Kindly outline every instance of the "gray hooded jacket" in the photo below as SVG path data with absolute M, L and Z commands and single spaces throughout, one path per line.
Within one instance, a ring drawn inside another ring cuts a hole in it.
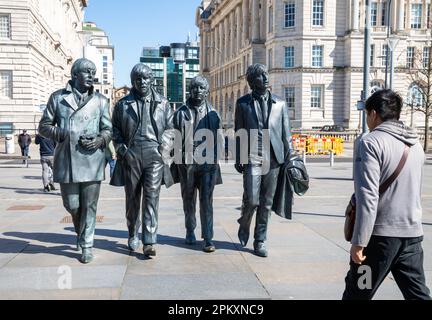
M 351 244 L 366 247 L 372 235 L 404 238 L 419 237 L 423 235 L 422 222 L 421 190 L 423 166 L 425 159 L 425 155 L 414 130 L 406 126 L 401 121 L 385 121 L 361 140 L 355 162 L 354 182 L 357 205 L 357 212 L 353 236 Z M 398 177 L 390 186 L 385 193 L 379 196 L 379 186 L 394 172 L 402 157 L 405 144 L 411 148 L 405 165 Z

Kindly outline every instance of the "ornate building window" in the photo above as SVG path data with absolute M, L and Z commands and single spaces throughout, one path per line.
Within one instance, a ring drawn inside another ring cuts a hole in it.
M 426 69 L 429 67 L 429 61 L 431 52 L 431 48 L 430 46 L 428 47 L 424 47 L 423 50 L 423 54 L 422 58 L 423 64 L 423 68 Z
M 0 14 L 0 39 L 10 39 L 11 37 L 10 19 L 10 15 L 8 14 Z
M 312 86 L 311 89 L 311 108 L 318 109 L 322 108 L 322 86 Z
M 0 70 L 0 99 L 6 99 L 4 98 L 12 99 L 12 71 L 8 71 Z
M 285 14 L 284 21 L 284 27 L 287 28 L 294 27 L 295 25 L 295 16 L 296 10 L 295 5 L 295 1 L 288 1 L 290 2 L 285 2 L 285 9 L 284 16 Z
M 323 67 L 323 45 L 313 45 L 312 48 L 312 67 Z
M 421 28 L 422 16 L 422 4 L 411 4 L 411 28 L 414 29 L 419 29 Z
M 406 65 L 407 68 L 414 68 L 414 61 L 415 47 L 407 47 Z
M 285 47 L 285 68 L 293 68 L 294 66 L 294 47 L 292 46 L 288 46 L 290 47 Z
M 286 104 L 288 108 L 294 108 L 295 106 L 295 87 L 285 87 L 284 90 Z
M 420 107 L 423 105 L 423 97 L 421 89 L 415 84 L 412 84 L 409 88 L 408 92 L 407 103 L 408 105 Z
M 382 50 L 381 55 L 382 61 L 382 65 L 384 68 L 387 64 L 387 58 L 388 46 L 389 45 L 385 44 L 383 45 L 382 46 Z
M 377 22 L 378 6 L 377 2 L 372 2 L 371 5 L 370 9 L 371 11 L 371 26 L 377 26 Z
M 324 24 L 324 0 L 314 0 L 313 3 L 312 26 L 323 26 Z

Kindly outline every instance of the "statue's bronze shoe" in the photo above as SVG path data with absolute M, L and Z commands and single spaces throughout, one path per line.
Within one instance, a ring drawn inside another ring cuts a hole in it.
M 153 245 L 144 245 L 143 250 L 143 254 L 146 256 L 156 256 L 156 250 Z
M 247 244 L 249 236 L 249 232 L 245 230 L 240 226 L 238 232 L 238 236 L 240 243 L 243 246 L 241 247 L 245 247 Z
M 94 258 L 93 255 L 92 248 L 83 248 L 82 253 L 81 259 L 80 261 L 85 264 L 90 263 L 93 259 Z
M 259 241 L 255 241 L 254 244 L 254 251 L 255 255 L 259 256 L 260 257 L 266 257 L 268 256 L 268 252 L 264 243 L 265 242 Z
M 187 232 L 185 240 L 185 243 L 188 245 L 195 245 L 196 243 L 196 238 L 194 232 Z
M 205 241 L 205 243 L 203 249 L 204 252 L 209 253 L 215 252 L 216 249 L 213 243 L 211 242 L 213 241 Z
M 138 237 L 133 237 L 128 239 L 128 248 L 132 251 L 136 251 L 139 247 L 139 241 Z

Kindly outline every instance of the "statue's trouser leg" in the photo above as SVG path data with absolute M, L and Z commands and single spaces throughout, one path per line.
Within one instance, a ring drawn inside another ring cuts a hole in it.
M 125 189 L 126 211 L 126 220 L 130 238 L 139 236 L 138 234 L 141 222 L 140 221 L 140 209 L 142 189 L 141 178 L 143 173 L 142 160 L 138 157 L 134 159 L 133 163 L 127 163 L 125 173 Z
M 61 192 L 64 206 L 69 213 L 71 214 L 75 230 L 79 238 L 79 243 L 82 248 L 89 248 L 93 247 L 93 243 L 95 227 L 97 206 L 100 190 L 101 182 L 97 181 L 98 182 L 78 183 L 60 184 Z
M 185 217 L 185 227 L 188 232 L 193 232 L 196 227 L 196 217 L 195 215 L 196 211 L 196 207 L 197 191 L 195 179 L 195 169 L 193 165 L 180 164 L 178 166 L 180 181 L 182 198 L 183 202 L 183 209 Z
M 100 193 L 101 182 L 89 182 L 87 183 L 81 183 L 80 186 L 81 217 L 80 226 L 80 236 L 79 243 L 82 248 L 93 248 L 96 219 L 97 206 Z
M 244 188 L 243 196 L 241 212 L 241 216 L 238 220 L 239 225 L 245 232 L 249 233 L 251 221 L 254 213 L 259 204 L 259 199 L 261 180 L 261 176 L 252 174 L 252 165 L 245 165 L 245 169 L 243 173 L 243 190 Z
M 143 191 L 142 205 L 143 225 L 142 231 L 143 235 L 143 244 L 146 245 L 157 244 L 158 217 L 159 199 L 160 190 L 163 176 L 163 171 L 164 165 L 162 157 L 156 148 L 143 148 L 141 154 L 143 161 L 143 173 L 141 180 Z
M 261 177 L 261 183 L 259 205 L 257 210 L 255 228 L 254 237 L 255 241 L 261 241 L 263 242 L 267 240 L 267 228 L 271 213 L 271 209 L 277 185 L 277 181 L 280 168 L 271 169 L 267 174 Z
M 62 198 L 64 208 L 68 211 L 72 218 L 73 223 L 76 234 L 79 236 L 80 229 L 81 209 L 80 211 L 79 183 L 70 183 L 66 184 L 61 182 L 60 187 Z
M 213 194 L 214 188 L 216 181 L 216 167 L 213 165 L 204 165 L 200 167 L 199 173 L 197 179 L 199 192 L 200 208 L 200 215 L 202 234 L 202 238 L 209 241 L 213 239 Z

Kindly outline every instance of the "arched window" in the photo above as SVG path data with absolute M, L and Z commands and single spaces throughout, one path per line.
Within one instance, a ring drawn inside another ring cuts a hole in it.
M 408 92 L 407 103 L 409 105 L 417 106 L 419 107 L 423 105 L 423 98 L 421 89 L 416 84 L 412 84 L 409 88 Z
M 378 80 L 373 80 L 370 84 L 371 89 L 370 90 L 371 95 L 377 91 L 384 89 L 384 86 L 382 81 Z

